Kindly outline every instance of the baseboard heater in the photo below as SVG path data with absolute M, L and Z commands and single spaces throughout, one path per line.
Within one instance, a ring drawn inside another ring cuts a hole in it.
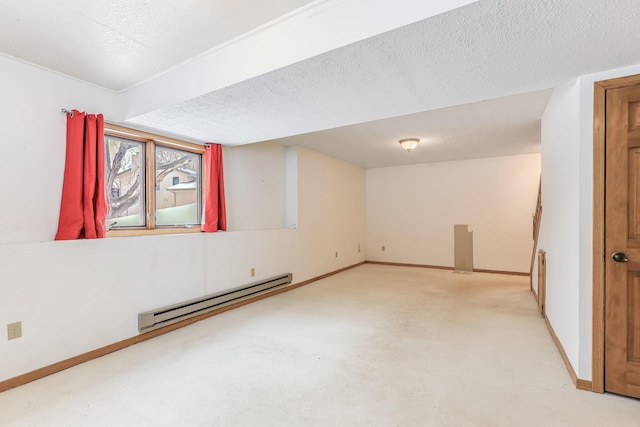
M 185 302 L 157 309 L 139 314 L 138 319 L 139 331 L 144 332 L 155 329 L 187 319 L 201 314 L 206 313 L 238 301 L 292 283 L 292 274 L 288 273 L 233 289 L 190 300 Z

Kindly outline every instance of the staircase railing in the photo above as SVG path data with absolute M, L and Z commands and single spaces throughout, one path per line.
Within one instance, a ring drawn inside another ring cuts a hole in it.
M 533 272 L 536 256 L 537 245 L 541 219 L 542 214 L 541 191 L 541 179 L 540 181 L 538 191 L 537 201 L 536 206 L 535 212 L 533 215 L 533 248 L 530 267 L 530 283 L 531 291 L 533 291 Z

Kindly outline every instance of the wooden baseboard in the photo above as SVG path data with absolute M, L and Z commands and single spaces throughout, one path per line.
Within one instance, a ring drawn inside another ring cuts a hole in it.
M 391 266 L 410 267 L 433 269 L 449 270 L 453 271 L 455 268 L 447 266 L 427 265 L 420 264 L 400 263 L 391 262 L 373 261 L 365 261 L 369 264 L 387 265 Z M 525 276 L 529 278 L 530 274 L 526 272 L 518 272 L 497 270 L 479 269 L 474 269 L 473 272 L 482 273 L 499 274 L 508 275 Z
M 181 328 L 213 316 L 241 307 L 266 298 L 298 288 L 367 263 L 384 265 L 453 270 L 452 267 L 380 262 L 376 261 L 365 261 L 297 283 L 241 301 L 237 302 L 213 311 L 191 318 L 102 347 L 44 367 L 4 381 L 0 381 L 0 392 L 14 388 L 91 360 L 104 356 L 111 353 Z M 545 315 L 545 322 L 552 338 L 555 343 L 568 370 L 574 384 L 578 389 L 592 391 L 592 382 L 578 378 L 557 336 Z M 501 272 L 492 272 L 498 274 L 512 274 Z
M 585 380 L 581 379 L 578 378 L 576 384 L 576 388 L 580 390 L 587 391 L 593 391 L 593 386 L 592 381 Z
M 385 265 L 389 266 L 410 267 L 421 268 L 432 269 L 449 270 L 453 271 L 454 269 L 453 267 L 443 266 L 427 265 L 419 264 L 401 263 L 389 262 L 375 261 L 371 261 L 367 260 L 366 263 L 368 264 Z
M 555 344 L 563 360 L 568 371 L 572 381 L 575 387 L 580 390 L 592 391 L 592 382 L 587 380 L 579 379 L 576 374 L 560 341 L 557 336 L 546 315 L 545 314 L 544 318 L 546 325 Z
M 530 277 L 530 274 L 527 272 L 520 272 L 508 271 L 496 270 L 478 269 L 474 269 L 473 272 L 484 273 L 498 274 L 507 275 L 521 276 L 526 277 Z
M 247 305 L 260 300 L 298 288 L 328 277 L 364 264 L 366 262 L 362 262 L 347 267 L 324 274 L 302 282 L 297 283 L 268 292 L 225 306 L 213 311 L 197 316 L 151 331 L 102 347 L 44 367 L 1 382 L 0 383 L 0 392 L 8 390 L 28 383 L 91 360 L 98 358 L 133 345 L 181 328 L 216 315 Z

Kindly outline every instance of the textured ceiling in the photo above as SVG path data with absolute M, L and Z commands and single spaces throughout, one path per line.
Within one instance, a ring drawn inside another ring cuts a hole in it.
M 215 90 L 189 93 L 191 98 L 150 108 L 133 117 L 123 117 L 128 124 L 198 140 L 234 145 L 273 140 L 287 144 L 300 144 L 367 167 L 524 153 L 539 150 L 539 121 L 550 89 L 584 74 L 640 63 L 640 6 L 637 0 L 483 0 L 325 52 Z M 0 3 L 0 51 L 115 90 L 136 84 L 136 89 L 154 81 L 152 76 L 162 72 L 162 89 L 175 92 L 206 75 L 176 69 L 177 64 L 305 5 L 310 10 L 304 19 L 312 20 L 342 7 L 369 4 L 360 0 L 267 0 L 224 1 L 186 0 L 182 2 L 137 0 L 74 2 L 67 0 L 37 1 Z M 425 140 L 409 157 L 397 147 L 396 139 L 417 135 Z M 419 1 L 401 0 L 406 12 L 418 8 Z M 97 48 L 99 55 L 91 54 L 89 62 L 79 54 Z M 368 24 L 355 19 L 352 27 Z M 155 93 L 149 89 L 138 101 Z
M 482 0 L 476 3 L 390 31 L 214 92 L 133 118 L 132 123 L 232 145 L 285 137 L 464 104 L 551 88 L 584 74 L 640 62 L 640 33 L 637 29 L 640 13 L 637 0 L 622 0 L 607 2 L 584 0 L 531 1 L 527 0 Z M 342 144 L 352 144 L 350 134 L 343 135 L 337 130 L 326 134 L 332 141 L 301 135 L 300 143 L 338 157 L 345 156 L 349 149 Z M 368 161 L 355 161 L 366 166 L 390 164 L 385 140 L 377 140 L 374 132 L 369 135 Z M 502 118 L 505 129 L 514 129 L 532 118 L 528 110 L 517 108 Z M 530 147 L 531 127 L 521 127 L 523 134 L 511 131 L 499 137 L 519 138 Z M 488 129 L 467 132 L 485 141 L 494 140 L 497 135 Z M 413 128 L 409 135 L 417 134 L 429 137 L 429 128 Z M 450 122 L 452 135 L 457 126 L 467 126 L 469 122 L 463 116 L 460 123 Z M 390 127 L 397 128 L 393 120 L 383 122 Z M 485 155 L 499 154 L 499 150 L 491 149 Z M 487 103 L 483 108 L 490 108 L 501 103 Z M 285 143 L 294 144 L 298 141 L 291 137 Z M 440 158 L 456 157 L 455 151 Z M 538 108 L 538 120 L 544 108 Z M 368 127 L 357 128 L 363 133 Z M 476 148 L 476 156 L 483 157 Z
M 13 56 L 113 90 L 120 90 L 160 73 L 180 62 L 240 35 L 309 3 L 314 0 L 244 0 L 240 1 L 218 0 L 95 0 L 83 1 L 61 0 L 31 0 L 27 1 L 1 1 L 0 6 L 0 51 Z
M 284 145 L 300 145 L 309 147 L 366 168 L 382 167 L 478 158 L 535 153 L 540 152 L 540 118 L 551 94 L 551 89 L 479 102 L 374 121 L 279 139 L 276 141 Z M 399 139 L 415 136 L 421 140 L 417 147 L 409 153 L 399 147 Z

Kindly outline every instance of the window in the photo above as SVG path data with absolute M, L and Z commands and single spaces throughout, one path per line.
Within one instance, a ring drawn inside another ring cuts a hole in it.
M 195 144 L 111 125 L 105 125 L 105 184 L 108 197 L 109 211 L 107 217 L 107 228 L 110 235 L 154 234 L 197 231 L 201 222 L 203 193 L 202 176 L 204 147 Z

